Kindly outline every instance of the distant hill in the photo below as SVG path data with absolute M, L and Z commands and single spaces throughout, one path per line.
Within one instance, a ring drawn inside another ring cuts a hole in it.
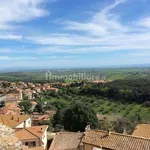
M 89 76 L 95 75 L 102 76 L 102 75 L 106 77 L 106 80 L 110 80 L 127 79 L 139 79 L 141 78 L 150 79 L 150 67 L 141 67 L 137 68 L 93 68 L 89 69 L 85 68 L 81 69 L 51 69 L 50 72 L 54 75 L 60 76 L 63 75 L 69 75 L 67 76 L 74 74 L 78 75 L 80 73 L 84 73 Z M 1 72 L 0 75 L 0 80 L 18 81 L 33 82 L 46 81 L 45 73 L 48 71 L 46 69 L 42 69 L 40 70 L 33 70 L 19 71 L 11 72 L 13 71 L 7 72 Z M 67 83 L 67 80 L 66 81 Z

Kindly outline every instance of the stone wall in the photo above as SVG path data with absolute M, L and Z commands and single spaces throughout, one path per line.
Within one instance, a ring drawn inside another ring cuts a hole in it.
M 14 130 L 13 130 L 10 128 L 0 124 L 0 150 L 20 150 L 22 149 L 22 145 L 21 141 L 20 141 L 16 138 L 14 134 Z

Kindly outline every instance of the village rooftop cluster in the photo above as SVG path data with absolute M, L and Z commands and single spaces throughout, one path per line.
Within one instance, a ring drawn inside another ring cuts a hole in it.
M 109 131 L 105 131 L 93 129 L 88 125 L 85 128 L 85 132 L 62 132 L 52 133 L 47 131 L 49 126 L 47 125 L 39 125 L 40 120 L 49 120 L 53 117 L 56 112 L 54 110 L 50 110 L 43 114 L 38 113 L 33 111 L 30 115 L 26 114 L 22 110 L 18 105 L 19 102 L 23 101 L 24 96 L 25 98 L 26 96 L 31 103 L 33 108 L 37 105 L 36 98 L 40 96 L 40 92 L 44 91 L 48 91 L 59 92 L 59 87 L 68 86 L 70 84 L 56 83 L 47 83 L 43 84 L 35 83 L 13 82 L 4 81 L 0 81 L 0 91 L 1 95 L 0 100 L 1 104 L 0 113 L 0 124 L 3 129 L 1 133 L 2 135 L 0 138 L 0 144 L 3 149 L 7 149 L 12 148 L 12 150 L 16 150 L 16 147 L 13 148 L 13 145 L 18 145 L 18 149 L 27 150 L 150 150 L 150 124 L 138 124 L 131 136 L 125 132 L 121 134 Z M 91 83 L 95 84 L 102 83 L 106 82 L 101 80 L 99 81 L 94 81 Z M 96 115 L 100 119 L 98 120 L 104 119 L 100 115 Z M 10 136 L 6 138 L 3 135 L 9 134 L 10 131 Z M 4 130 L 5 134 L 2 133 Z

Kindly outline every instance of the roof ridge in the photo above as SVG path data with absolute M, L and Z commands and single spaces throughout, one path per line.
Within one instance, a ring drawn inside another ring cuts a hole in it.
M 48 125 L 43 125 L 41 126 L 34 126 L 28 127 L 30 128 L 41 127 L 42 128 L 43 127 L 48 128 Z M 39 138 L 41 138 L 27 129 L 29 128 L 26 128 L 25 129 L 37 137 Z
M 150 141 L 150 138 L 141 137 L 132 135 L 128 135 L 114 132 L 111 132 L 111 134 L 122 136 L 124 136 L 134 138 L 142 139 Z M 107 131 L 100 130 L 96 129 L 93 130 L 98 132 L 99 131 L 105 133 L 107 133 Z
M 85 136 L 85 133 L 82 133 L 82 136 L 78 145 L 78 148 L 80 146 Z
M 54 142 L 56 138 L 57 133 L 54 137 L 50 146 L 50 149 L 48 150 L 52 150 L 52 146 L 54 145 Z
M 23 128 L 30 133 L 35 136 L 41 140 L 40 137 L 30 131 L 26 128 Z

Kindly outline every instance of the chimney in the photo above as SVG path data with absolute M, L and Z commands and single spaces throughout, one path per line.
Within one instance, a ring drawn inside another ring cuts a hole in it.
M 107 132 L 107 135 L 110 136 L 111 135 L 111 131 L 110 128 Z
M 123 134 L 125 134 L 126 136 L 127 132 L 125 127 L 123 130 Z
M 17 122 L 19 122 L 19 118 L 18 117 Z
M 87 125 L 85 129 L 85 132 L 91 130 L 90 125 Z
M 41 129 L 41 133 L 45 132 L 44 131 L 42 127 Z
M 15 119 L 14 118 L 14 116 L 12 114 L 11 120 Z

